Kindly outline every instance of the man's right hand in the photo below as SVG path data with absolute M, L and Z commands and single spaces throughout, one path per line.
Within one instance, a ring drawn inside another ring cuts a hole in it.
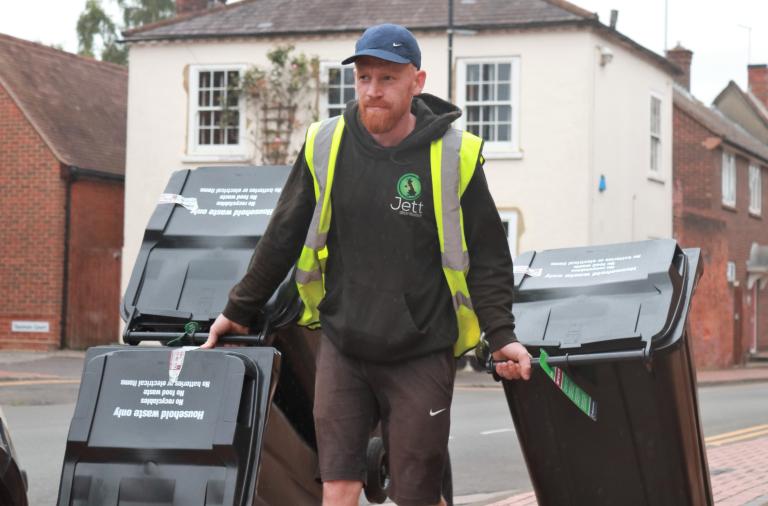
M 218 341 L 219 337 L 231 334 L 247 335 L 249 331 L 248 327 L 239 324 L 229 319 L 222 314 L 220 314 L 211 326 L 209 332 L 208 340 L 200 347 L 206 349 L 214 348 Z

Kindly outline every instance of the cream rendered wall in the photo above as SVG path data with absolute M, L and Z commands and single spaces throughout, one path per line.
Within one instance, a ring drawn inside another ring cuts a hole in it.
M 511 56 L 520 56 L 519 102 L 521 158 L 488 156 L 485 166 L 487 179 L 496 204 L 500 210 L 516 209 L 525 227 L 518 244 L 518 251 L 584 245 L 588 242 L 587 179 L 589 132 L 585 126 L 588 122 L 589 72 L 589 35 L 584 31 L 565 30 L 487 35 L 462 36 L 455 39 L 454 54 L 456 58 Z M 443 63 L 445 59 L 441 54 L 437 60 Z
M 588 244 L 599 244 L 672 237 L 672 77 L 653 65 L 615 43 L 590 33 L 590 63 L 595 93 L 589 100 L 594 103 L 592 150 L 589 179 L 590 225 Z M 650 103 L 652 94 L 661 99 L 661 162 L 659 174 L 652 174 L 650 170 Z M 600 66 L 600 47 L 607 48 L 613 55 L 612 61 Z M 606 190 L 602 193 L 597 190 L 600 174 L 606 177 Z
M 187 153 L 188 87 L 187 81 L 189 65 L 224 64 L 267 65 L 266 53 L 278 44 L 285 44 L 290 41 L 249 39 L 241 41 L 216 41 L 173 43 L 130 44 L 130 58 L 126 169 L 124 245 L 122 260 L 122 291 L 124 292 L 140 247 L 144 229 L 172 172 L 202 166 L 242 164 L 253 163 L 255 153 L 252 145 L 244 157 L 205 156 L 190 157 Z M 310 55 L 320 55 L 321 59 L 338 62 L 350 55 L 350 48 L 354 48 L 355 36 L 342 39 L 292 41 L 297 51 Z M 248 137 L 254 138 L 254 124 L 247 125 Z

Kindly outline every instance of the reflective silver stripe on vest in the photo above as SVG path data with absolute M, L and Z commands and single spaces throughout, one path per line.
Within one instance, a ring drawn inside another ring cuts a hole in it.
M 327 233 L 319 233 L 319 227 L 327 180 L 328 168 L 333 134 L 340 116 L 322 122 L 318 129 L 314 139 L 313 154 L 313 161 L 315 177 L 318 183 L 319 188 L 319 192 L 314 212 L 306 240 L 306 246 L 317 251 L 326 245 Z
M 442 262 L 444 266 L 457 271 L 466 271 L 469 265 L 469 258 L 467 252 L 463 251 L 460 212 L 460 200 L 458 195 L 460 180 L 459 166 L 460 162 L 460 152 L 462 137 L 462 131 L 450 128 L 442 138 L 441 182 L 442 212 L 444 251 L 442 255 Z
M 322 280 L 322 275 L 319 270 L 307 271 L 302 270 L 297 268 L 295 272 L 295 279 L 297 283 L 304 284 L 309 284 L 310 282 Z
M 461 292 L 457 292 L 452 298 L 454 309 L 458 312 L 458 306 L 463 305 L 467 307 L 473 311 L 473 306 L 470 298 L 468 298 Z

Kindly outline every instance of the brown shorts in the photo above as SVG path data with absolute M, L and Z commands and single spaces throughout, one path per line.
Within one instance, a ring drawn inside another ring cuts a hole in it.
M 314 411 L 321 477 L 323 481 L 341 480 L 366 481 L 366 453 L 369 437 L 377 422 L 381 422 L 383 439 L 388 456 L 390 476 L 389 496 L 400 506 L 424 506 L 438 503 L 441 496 L 441 484 L 447 451 L 450 426 L 450 413 L 456 364 L 451 350 L 396 363 L 379 364 L 361 361 L 342 355 L 328 339 L 323 336 L 318 354 Z

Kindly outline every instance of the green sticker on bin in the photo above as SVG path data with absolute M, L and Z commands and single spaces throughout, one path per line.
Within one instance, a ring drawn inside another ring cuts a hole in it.
M 557 366 L 553 367 L 548 364 L 548 360 L 549 356 L 543 348 L 540 352 L 539 360 L 541 367 L 560 390 L 583 412 L 593 420 L 597 421 L 597 404 L 594 400 Z

